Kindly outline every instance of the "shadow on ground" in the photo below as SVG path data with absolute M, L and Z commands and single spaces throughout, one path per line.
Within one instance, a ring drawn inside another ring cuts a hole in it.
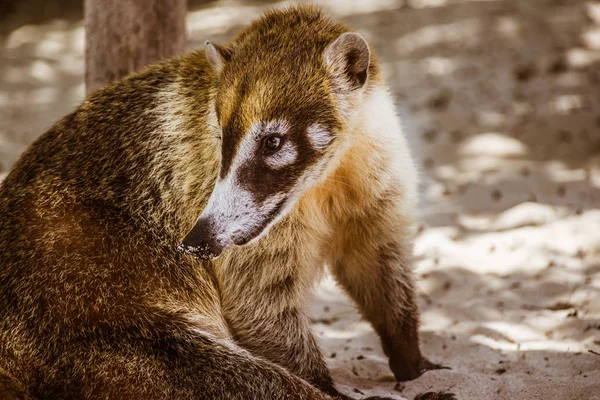
M 315 326 L 337 379 L 349 390 L 356 388 L 408 396 L 429 389 L 451 389 L 462 399 L 578 399 L 600 398 L 600 357 L 587 351 L 600 351 L 600 235 L 594 227 L 600 225 L 600 107 L 597 87 L 600 82 L 600 4 L 591 1 L 561 0 L 414 0 L 343 2 L 321 1 L 328 14 L 346 21 L 369 40 L 381 60 L 391 89 L 408 116 L 405 120 L 423 172 L 421 227 L 416 243 L 416 267 L 419 280 L 423 350 L 435 361 L 450 365 L 453 370 L 432 372 L 397 389 L 370 326 L 360 321 L 351 303 L 327 280 L 321 288 L 314 306 Z M 82 0 L 6 0 L 0 3 L 0 174 L 6 171 L 26 146 L 58 118 L 73 108 L 84 98 Z M 200 48 L 205 40 L 225 42 L 251 20 L 279 2 L 250 0 L 233 2 L 190 0 L 188 22 L 190 48 Z

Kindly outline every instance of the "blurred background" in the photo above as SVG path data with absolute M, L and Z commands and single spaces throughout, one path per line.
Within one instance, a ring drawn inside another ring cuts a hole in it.
M 415 250 L 415 267 L 419 281 L 423 351 L 434 361 L 450 366 L 452 370 L 429 372 L 416 381 L 396 386 L 381 353 L 376 337 L 329 278 L 322 284 L 313 308 L 314 324 L 337 380 L 351 391 L 355 388 L 407 397 L 428 389 L 451 389 L 462 399 L 600 399 L 600 292 L 600 134 L 600 2 L 571 0 L 318 0 L 329 16 L 345 21 L 371 43 L 382 62 L 387 81 L 398 102 L 422 172 L 421 224 Z M 5 174 L 23 150 L 61 116 L 74 109 L 85 97 L 83 1 L 69 0 L 0 0 L 0 174 Z M 202 48 L 204 41 L 224 42 L 267 9 L 284 4 L 276 1 L 233 0 L 215 1 L 189 0 L 187 19 L 188 49 Z

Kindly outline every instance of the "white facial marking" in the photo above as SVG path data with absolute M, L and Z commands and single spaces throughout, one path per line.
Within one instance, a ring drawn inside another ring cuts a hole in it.
M 285 140 L 281 148 L 276 152 L 265 159 L 266 165 L 275 170 L 281 169 L 290 165 L 296 162 L 298 156 L 298 152 L 296 148 L 289 140 Z
M 235 239 L 239 239 L 244 237 L 264 221 L 286 195 L 282 193 L 278 193 L 273 195 L 268 198 L 260 205 L 255 202 L 251 192 L 243 188 L 235 178 L 231 178 L 231 173 L 225 180 L 219 179 L 215 187 L 207 205 L 202 214 L 211 217 L 220 229 L 217 233 L 217 238 L 220 243 L 231 244 Z M 269 226 L 263 230 L 259 237 L 263 235 L 268 229 Z
M 252 216 L 256 207 L 251 193 L 243 189 L 240 184 L 232 179 L 232 174 L 228 174 L 227 178 L 218 180 L 207 205 L 203 212 L 203 215 L 210 216 L 221 230 L 216 233 L 219 242 L 229 244 L 234 233 L 251 227 L 245 226 L 252 222 Z
M 256 203 L 252 192 L 243 187 L 238 179 L 240 167 L 257 155 L 257 151 L 262 144 L 262 138 L 271 133 L 277 133 L 283 136 L 289 129 L 289 125 L 283 121 L 272 121 L 254 123 L 240 143 L 238 149 L 227 176 L 223 179 L 219 178 L 214 188 L 207 205 L 201 215 L 211 217 L 215 222 L 220 231 L 216 232 L 218 241 L 225 244 L 230 244 L 233 240 L 242 238 L 262 224 L 285 197 L 285 193 L 275 193 L 260 204 Z M 272 168 L 277 169 L 293 163 L 297 158 L 297 150 L 292 143 L 286 140 L 280 150 L 267 158 L 265 162 Z M 273 223 L 272 221 L 256 239 L 265 234 Z
M 312 147 L 316 150 L 320 151 L 326 148 L 329 143 L 331 142 L 332 138 L 331 134 L 324 127 L 319 124 L 313 124 L 308 128 L 307 133 L 310 142 Z
M 244 164 L 254 156 L 259 147 L 262 143 L 262 138 L 273 133 L 277 133 L 283 136 L 289 131 L 289 125 L 285 121 L 275 120 L 274 121 L 254 123 L 249 130 L 240 143 L 238 150 L 229 173 L 235 175 L 240 166 Z M 268 166 L 270 162 L 276 169 L 279 164 L 283 166 L 294 161 L 297 156 L 297 152 L 293 145 L 287 141 L 285 141 L 282 149 L 268 158 L 266 161 Z M 280 156 L 274 157 L 281 152 L 283 152 Z

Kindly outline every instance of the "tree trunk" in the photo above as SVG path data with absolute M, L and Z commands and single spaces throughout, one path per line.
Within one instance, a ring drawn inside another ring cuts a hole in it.
M 85 57 L 86 69 L 85 76 L 87 93 L 118 79 L 153 62 L 182 54 L 186 46 L 185 19 L 187 8 L 187 0 L 85 0 L 85 36 L 86 44 Z

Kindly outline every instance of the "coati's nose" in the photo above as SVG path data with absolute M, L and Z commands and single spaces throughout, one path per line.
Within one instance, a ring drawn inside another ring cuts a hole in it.
M 222 252 L 225 246 L 217 239 L 216 232 L 212 218 L 208 217 L 200 217 L 190 232 L 186 235 L 178 249 L 183 252 L 197 256 L 203 259 L 209 260 L 218 257 Z

